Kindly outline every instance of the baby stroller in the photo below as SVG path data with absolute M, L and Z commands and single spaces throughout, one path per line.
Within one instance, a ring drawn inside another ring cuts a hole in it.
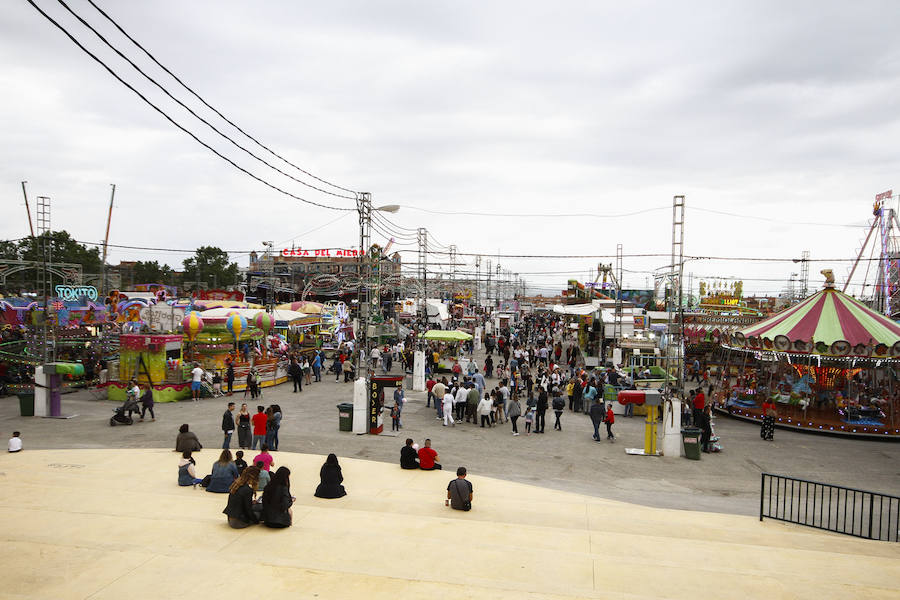
M 109 421 L 110 426 L 115 426 L 116 424 L 127 425 L 132 425 L 134 421 L 130 414 L 132 412 L 140 412 L 140 407 L 136 397 L 129 395 L 124 403 L 114 410 L 114 414 Z

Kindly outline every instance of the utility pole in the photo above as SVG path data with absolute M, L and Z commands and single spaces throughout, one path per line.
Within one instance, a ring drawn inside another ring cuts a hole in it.
M 104 239 L 102 261 L 101 270 L 102 274 L 101 279 L 101 297 L 105 298 L 107 294 L 106 269 L 107 265 L 107 252 L 110 228 L 116 185 L 111 183 L 111 194 L 105 235 Z
M 683 320 L 682 283 L 684 260 L 683 256 L 685 200 L 685 195 L 673 197 L 672 243 L 669 282 L 670 289 L 667 301 L 668 320 L 665 365 L 666 373 L 670 375 L 675 368 L 675 381 L 673 385 L 667 377 L 664 391 L 669 395 L 674 393 L 683 398 L 684 386 L 683 341 Z
M 35 234 L 30 211 L 30 207 L 27 194 L 26 187 L 27 181 L 22 181 L 21 183 L 24 197 L 27 215 L 30 232 L 32 239 L 35 235 Z
M 36 215 L 38 238 L 42 259 L 42 268 L 40 276 L 41 292 L 44 299 L 44 305 L 42 329 L 42 359 L 45 364 L 55 359 L 55 343 L 51 352 L 51 343 L 48 339 L 49 311 L 50 307 L 49 298 L 52 292 L 52 276 L 50 270 L 52 263 L 51 222 L 51 208 L 50 197 L 40 196 L 37 199 L 37 208 Z
M 449 249 L 450 263 L 451 263 L 450 267 L 451 271 L 450 274 L 450 278 L 451 282 L 450 287 L 451 303 L 455 293 L 456 277 L 456 267 L 457 245 L 450 245 Z
M 485 303 L 487 305 L 492 305 L 491 300 L 491 280 L 493 271 L 492 270 L 492 261 L 488 257 L 486 264 L 486 280 Z
M 806 250 L 802 251 L 801 258 L 800 300 L 804 300 L 808 296 L 809 290 L 808 288 L 809 284 L 809 273 L 810 251 Z
M 428 244 L 427 239 L 427 229 L 421 226 L 417 231 L 418 255 L 418 274 L 419 284 L 417 287 L 417 315 L 421 315 L 423 322 L 427 322 L 427 248 Z M 421 296 L 419 299 L 419 290 L 421 290 Z
M 371 230 L 371 193 L 358 193 L 357 202 L 360 232 L 360 241 L 359 245 L 360 251 L 358 256 L 359 278 L 360 283 L 357 292 L 357 301 L 360 325 L 359 330 L 359 348 L 367 350 L 367 343 L 369 308 L 369 266 L 368 254 L 370 246 Z
M 480 295 L 480 278 L 481 256 L 477 255 L 475 258 L 476 271 L 475 284 L 475 302 L 476 306 L 481 304 Z

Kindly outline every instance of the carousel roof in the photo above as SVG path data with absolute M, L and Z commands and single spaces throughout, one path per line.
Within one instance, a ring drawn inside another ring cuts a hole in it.
M 819 351 L 825 345 L 836 354 L 862 354 L 861 347 L 870 348 L 881 345 L 891 348 L 900 343 L 900 326 L 883 315 L 867 307 L 855 299 L 833 288 L 827 287 L 798 304 L 767 319 L 738 331 L 735 335 L 750 342 L 754 338 L 774 345 L 776 350 L 786 350 L 788 341 L 794 349 L 799 344 L 807 344 L 812 340 Z

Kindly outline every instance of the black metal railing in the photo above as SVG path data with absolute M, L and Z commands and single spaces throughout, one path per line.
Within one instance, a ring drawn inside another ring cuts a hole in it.
M 868 539 L 898 542 L 900 537 L 900 497 L 768 473 L 761 473 L 760 519 L 769 518 Z

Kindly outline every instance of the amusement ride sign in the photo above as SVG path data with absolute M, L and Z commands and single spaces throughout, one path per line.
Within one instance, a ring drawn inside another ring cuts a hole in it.
M 75 301 L 82 298 L 86 298 L 93 301 L 96 301 L 98 297 L 98 292 L 96 287 L 92 286 L 82 286 L 56 285 L 55 289 L 57 297 L 64 301 Z
M 353 249 L 331 248 L 309 249 L 293 248 L 289 249 L 285 248 L 281 252 L 282 257 L 340 257 L 344 258 L 349 257 L 358 257 L 362 254 L 359 250 Z

